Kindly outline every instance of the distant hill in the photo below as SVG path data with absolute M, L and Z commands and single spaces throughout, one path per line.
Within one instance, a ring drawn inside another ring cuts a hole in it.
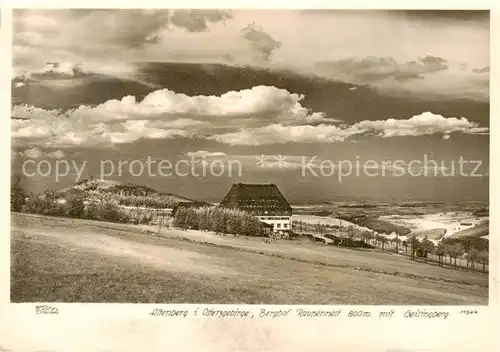
M 56 194 L 64 197 L 72 193 L 83 193 L 84 198 L 88 201 L 100 201 L 104 200 L 112 202 L 118 205 L 126 206 L 156 208 L 172 208 L 179 203 L 188 202 L 194 202 L 194 200 L 189 198 L 165 192 L 159 192 L 149 187 L 130 183 L 124 184 L 116 181 L 106 180 L 91 180 L 85 179 L 70 187 L 57 191 Z

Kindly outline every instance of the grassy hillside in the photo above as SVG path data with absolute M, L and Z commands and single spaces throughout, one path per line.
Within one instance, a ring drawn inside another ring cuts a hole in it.
M 69 188 L 62 189 L 56 192 L 56 195 L 64 198 L 69 194 L 77 192 L 82 193 L 84 198 L 88 201 L 98 201 L 105 200 L 123 206 L 154 208 L 171 208 L 182 202 L 194 201 L 188 198 L 173 194 L 164 192 L 159 192 L 147 186 L 132 184 L 131 183 L 125 184 L 116 181 L 106 180 L 88 180 L 86 179 Z
M 444 237 L 446 233 L 446 229 L 431 229 L 427 230 L 417 231 L 411 233 L 411 235 L 415 235 L 417 239 L 422 239 L 426 237 L 429 239 L 437 240 L 441 240 Z
M 412 261 L 405 257 L 378 252 L 354 251 L 343 248 L 303 243 L 299 245 L 284 241 L 279 246 L 267 244 L 256 238 L 224 236 L 198 231 L 165 230 L 160 236 L 147 235 L 147 229 L 155 227 L 105 223 L 86 220 L 57 218 L 13 213 L 11 243 L 11 298 L 13 302 L 125 302 L 156 303 L 200 303 L 319 304 L 488 304 L 488 275 L 447 269 Z
M 450 238 L 456 238 L 458 239 L 468 237 L 476 237 L 478 238 L 489 235 L 489 221 L 474 227 L 459 231 L 450 236 Z

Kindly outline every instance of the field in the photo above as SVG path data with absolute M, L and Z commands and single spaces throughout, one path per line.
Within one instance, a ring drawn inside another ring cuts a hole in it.
M 489 221 L 474 227 L 465 229 L 454 233 L 450 237 L 454 238 L 471 237 L 483 237 L 488 238 L 489 234 Z
M 395 215 L 382 216 L 378 219 L 384 220 L 399 225 L 404 226 L 416 233 L 437 229 L 442 229 L 446 230 L 445 237 L 450 237 L 459 232 L 481 225 L 488 220 L 488 217 L 474 217 L 471 212 L 440 212 L 438 213 L 426 214 L 417 216 L 403 215 L 405 216 Z
M 165 229 L 158 235 L 156 226 L 115 224 L 93 221 L 58 218 L 12 213 L 11 254 L 11 301 L 16 302 L 121 302 L 160 303 L 251 303 L 274 304 L 385 304 L 469 305 L 488 303 L 488 274 L 453 270 L 411 261 L 405 257 L 395 254 L 347 249 L 299 241 L 280 241 L 273 243 L 264 243 L 258 238 L 219 236 L 206 232 Z
M 352 226 L 361 230 L 369 230 L 366 228 L 345 220 L 341 220 L 333 217 L 322 216 L 302 214 L 297 214 L 292 217 L 293 221 L 301 221 L 310 224 L 315 225 L 317 224 L 333 226 L 347 227 Z

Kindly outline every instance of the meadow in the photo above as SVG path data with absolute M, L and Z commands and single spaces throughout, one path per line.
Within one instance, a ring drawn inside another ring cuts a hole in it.
M 261 238 L 227 235 L 223 236 L 208 232 L 165 228 L 158 232 L 158 226 L 120 224 L 26 214 L 12 213 L 11 252 L 11 302 L 122 302 L 159 303 L 249 303 L 272 304 L 386 304 L 466 305 L 488 304 L 488 274 L 484 273 L 454 270 L 412 261 L 404 256 L 390 253 L 342 248 L 303 241 L 278 240 L 272 243 L 263 243 Z

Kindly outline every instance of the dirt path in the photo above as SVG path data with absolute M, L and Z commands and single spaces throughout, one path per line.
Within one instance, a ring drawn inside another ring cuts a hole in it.
M 225 246 L 297 260 L 313 263 L 319 263 L 337 267 L 348 267 L 353 269 L 415 278 L 428 279 L 447 282 L 451 282 L 488 287 L 488 275 L 483 273 L 462 271 L 435 266 L 419 262 L 412 261 L 407 257 L 391 253 L 348 249 L 319 244 L 299 243 L 294 243 L 287 240 L 283 240 L 268 244 L 257 238 L 237 237 L 230 235 L 220 236 L 213 233 L 193 230 L 183 231 L 171 228 L 161 230 L 161 237 L 174 238 L 182 238 L 188 240 Z M 142 225 L 142 230 L 157 233 L 157 227 Z

